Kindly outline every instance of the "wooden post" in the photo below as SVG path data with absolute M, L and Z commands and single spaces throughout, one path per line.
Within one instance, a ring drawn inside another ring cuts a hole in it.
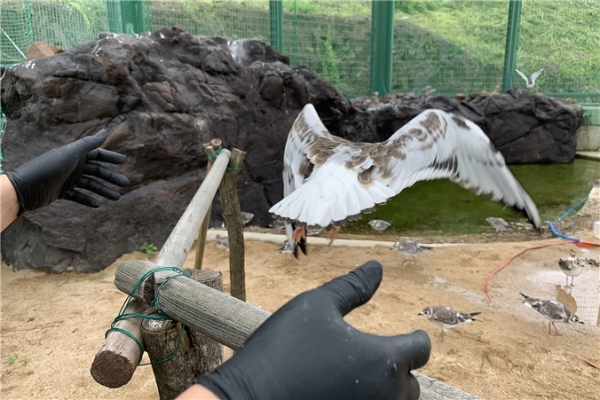
M 192 385 L 196 377 L 211 371 L 222 363 L 222 348 L 219 343 L 207 337 L 201 333 L 172 320 L 155 320 L 147 319 L 142 321 L 142 332 L 147 352 L 150 358 L 159 394 L 161 400 L 168 400 L 173 399 Z M 190 269 L 185 270 L 196 281 L 222 292 L 222 274 L 217 271 Z
M 231 154 L 229 150 L 222 150 L 209 172 L 160 251 L 153 266 L 182 266 L 190 250 L 200 226 L 215 195 L 229 162 L 229 158 Z M 139 363 L 139 359 L 132 356 L 135 352 L 139 350 L 137 344 L 131 339 L 121 343 L 123 334 L 116 335 L 108 335 L 92 365 L 93 373 L 97 382 L 108 387 L 120 387 L 129 381 L 135 369 Z M 114 363 L 103 361 L 107 356 L 105 352 L 114 351 L 115 348 L 120 348 L 120 352 L 127 358 L 127 362 Z M 143 341 L 141 331 L 141 320 L 130 320 L 130 324 L 137 324 L 137 329 L 129 325 L 128 330 L 141 342 Z M 133 297 L 144 299 L 143 288 L 139 288 Z M 168 276 L 169 273 L 162 274 L 158 273 L 153 275 L 151 279 L 161 281 L 161 276 Z M 153 295 L 146 293 L 146 298 L 153 299 Z M 118 386 L 108 386 L 105 382 Z M 129 365 L 134 366 L 132 371 Z M 128 296 L 131 292 L 125 292 Z M 96 376 L 100 377 L 99 381 Z
M 187 357 L 191 348 L 191 344 L 187 334 L 181 323 L 170 320 L 162 320 L 144 319 L 142 323 L 142 332 L 147 352 L 151 361 L 160 400 L 168 400 L 173 399 L 191 386 L 195 377 L 192 373 L 192 367 L 194 360 Z
M 113 330 L 108 333 L 104 344 L 94 358 L 90 371 L 91 375 L 97 382 L 106 387 L 113 388 L 121 387 L 130 381 L 136 368 L 141 360 L 143 349 L 141 352 L 138 345 L 134 342 L 132 338 L 121 332 Z M 142 319 L 126 319 L 116 322 L 114 327 L 130 333 L 143 345 L 140 325 Z M 143 302 L 135 299 L 130 302 L 128 306 L 124 311 L 125 314 L 132 313 L 142 314 L 147 307 Z
M 209 206 L 207 213 L 199 230 L 196 244 L 195 269 L 202 269 L 203 256 L 205 250 L 206 234 L 210 221 L 211 206 Z M 204 151 L 208 158 L 208 161 L 206 169 L 206 173 L 208 174 L 213 164 L 211 160 L 216 159 L 216 155 L 221 149 L 221 140 L 217 138 L 213 138 L 209 144 L 203 144 Z
M 243 165 L 246 152 L 233 148 L 229 163 L 229 169 L 224 176 L 219 189 L 220 200 L 223 207 L 223 211 L 228 233 L 229 245 L 230 276 L 231 286 L 231 295 L 243 301 L 246 301 L 245 278 L 245 254 L 243 230 L 244 226 L 241 216 L 241 210 L 237 193 L 237 183 L 238 173 Z
M 179 276 L 166 282 L 159 291 L 159 300 L 163 313 L 176 320 L 235 350 L 239 348 L 251 333 L 265 320 L 269 313 L 263 310 L 183 276 Z M 147 273 L 157 267 L 153 262 L 138 260 L 130 260 L 122 263 L 118 266 L 115 275 L 115 286 L 124 293 L 130 293 L 139 280 Z M 153 278 L 155 274 L 147 278 L 133 296 L 146 302 L 151 301 L 158 286 L 157 279 Z

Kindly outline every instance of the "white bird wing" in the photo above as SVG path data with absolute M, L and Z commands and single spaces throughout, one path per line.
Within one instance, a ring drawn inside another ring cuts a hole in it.
M 320 120 L 313 106 L 309 104 L 300 113 L 289 134 L 284 157 L 284 198 L 268 211 L 282 217 L 308 225 L 326 226 L 332 222 L 338 224 L 370 210 L 418 181 L 442 178 L 448 178 L 466 188 L 489 195 L 495 200 L 525 210 L 536 227 L 541 226 L 536 206 L 506 166 L 502 155 L 493 148 L 489 139 L 478 126 L 470 121 L 439 110 L 428 110 L 420 114 L 400 129 L 385 142 L 377 143 L 353 143 L 330 134 Z
M 535 82 L 537 78 L 541 75 L 544 70 L 544 68 L 541 69 L 535 72 L 531 75 L 531 78 L 532 82 Z
M 514 70 L 524 79 L 527 84 L 529 84 L 529 78 L 528 80 L 527 76 L 517 69 Z

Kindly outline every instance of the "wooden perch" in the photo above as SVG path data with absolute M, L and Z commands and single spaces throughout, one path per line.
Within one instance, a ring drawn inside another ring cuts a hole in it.
M 229 150 L 222 150 L 209 172 L 160 251 L 153 265 L 181 267 L 190 250 L 200 226 L 215 195 L 229 162 L 229 158 L 231 154 Z M 122 338 L 123 334 L 109 334 L 93 363 L 91 372 L 98 383 L 108 387 L 120 387 L 129 381 L 135 369 L 139 363 L 139 357 L 136 358 L 135 353 L 139 348 L 131 338 L 124 342 Z M 141 320 L 131 319 L 127 330 L 135 336 L 139 342 L 143 342 L 140 328 Z M 119 355 L 123 355 L 125 359 L 118 362 L 109 354 L 119 348 Z M 159 273 L 151 277 L 160 281 L 161 276 L 168 276 L 169 272 L 163 275 Z M 143 287 L 133 297 L 143 298 Z
M 94 358 L 90 371 L 91 375 L 97 382 L 106 387 L 113 388 L 121 387 L 130 381 L 136 368 L 141 360 L 142 352 L 137 344 L 130 337 L 123 333 L 118 331 L 110 331 L 107 336 L 104 344 Z M 114 327 L 129 332 L 138 339 L 143 346 L 140 324 L 142 319 L 125 319 L 115 323 Z M 143 302 L 133 299 L 123 313 L 133 313 L 142 314 L 147 307 Z
M 170 280 L 160 289 L 159 295 L 161 307 L 164 313 L 192 328 L 235 350 L 239 348 L 256 328 L 269 317 L 270 313 L 194 281 L 185 277 L 181 276 Z M 419 382 L 421 389 L 420 399 L 429 400 L 445 398 L 467 400 L 475 400 L 479 398 L 468 393 L 416 372 L 412 372 Z M 148 261 L 133 260 L 124 262 L 116 269 L 115 283 L 122 292 L 129 292 L 142 276 L 155 267 L 153 263 Z M 155 280 L 150 277 L 143 284 L 146 290 L 137 291 L 142 297 L 144 292 L 150 293 L 157 290 Z
M 206 240 L 206 234 L 210 221 L 211 206 L 209 206 L 207 213 L 199 230 L 196 242 L 195 269 L 202 269 L 202 265 Z M 208 174 L 213 164 L 212 160 L 216 159 L 216 154 L 221 150 L 221 139 L 215 138 L 211 140 L 210 144 L 204 144 L 203 147 L 204 151 L 208 158 L 208 161 L 206 169 L 206 173 Z
M 238 149 L 234 148 L 231 155 L 229 165 L 229 171 L 226 172 L 219 188 L 219 194 L 228 233 L 229 247 L 230 277 L 231 285 L 230 287 L 231 295 L 243 301 L 246 301 L 245 278 L 245 255 L 244 238 L 243 234 L 244 226 L 241 215 L 241 211 L 237 191 L 237 183 L 238 173 L 243 165 L 246 153 Z
M 235 350 L 239 348 L 251 333 L 268 317 L 269 313 L 249 304 L 183 276 L 179 276 L 165 283 L 160 290 L 159 300 L 163 313 L 176 320 Z M 124 293 L 129 293 L 141 278 L 156 266 L 153 262 L 138 260 L 129 260 L 120 264 L 117 268 L 115 276 L 115 286 Z M 152 274 L 140 287 L 135 293 L 135 297 L 149 303 L 153 296 L 144 297 L 144 294 L 155 293 L 158 285 Z

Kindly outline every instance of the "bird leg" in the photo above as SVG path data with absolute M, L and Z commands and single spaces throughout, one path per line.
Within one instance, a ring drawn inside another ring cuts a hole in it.
M 330 241 L 329 244 L 330 245 L 332 244 L 340 229 L 340 226 L 334 225 L 333 226 L 330 231 L 329 236 Z
M 304 227 L 299 227 L 295 229 L 292 236 L 293 239 L 295 244 L 299 244 L 298 243 L 301 239 L 305 239 L 306 241 L 306 228 Z
M 554 328 L 557 336 L 561 336 L 561 335 L 558 331 L 555 325 L 554 321 L 550 321 L 549 324 L 549 332 L 552 336 L 551 329 L 550 325 L 552 325 Z
M 446 331 L 442 330 L 439 336 L 441 340 L 442 343 L 445 336 L 445 332 Z

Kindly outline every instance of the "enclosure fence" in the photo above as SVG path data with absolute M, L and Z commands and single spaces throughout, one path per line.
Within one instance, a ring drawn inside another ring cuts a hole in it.
M 525 81 L 513 70 L 518 69 L 527 75 L 544 68 L 533 90 L 549 96 L 572 99 L 580 104 L 600 103 L 600 0 L 448 0 L 444 1 L 362 0 L 349 1 L 329 0 L 272 0 L 218 1 L 177 0 L 167 1 L 145 0 L 3 0 L 0 6 L 0 60 L 4 67 L 25 61 L 27 47 L 37 40 L 66 49 L 96 38 L 98 33 L 107 31 L 130 34 L 150 31 L 162 27 L 178 26 L 196 35 L 227 37 L 231 39 L 252 38 L 268 42 L 278 51 L 289 56 L 293 66 L 306 65 L 351 98 L 376 91 L 382 96 L 391 92 L 423 94 L 427 86 L 434 88 L 436 95 L 452 96 L 461 93 L 505 91 L 514 87 L 525 88 Z

